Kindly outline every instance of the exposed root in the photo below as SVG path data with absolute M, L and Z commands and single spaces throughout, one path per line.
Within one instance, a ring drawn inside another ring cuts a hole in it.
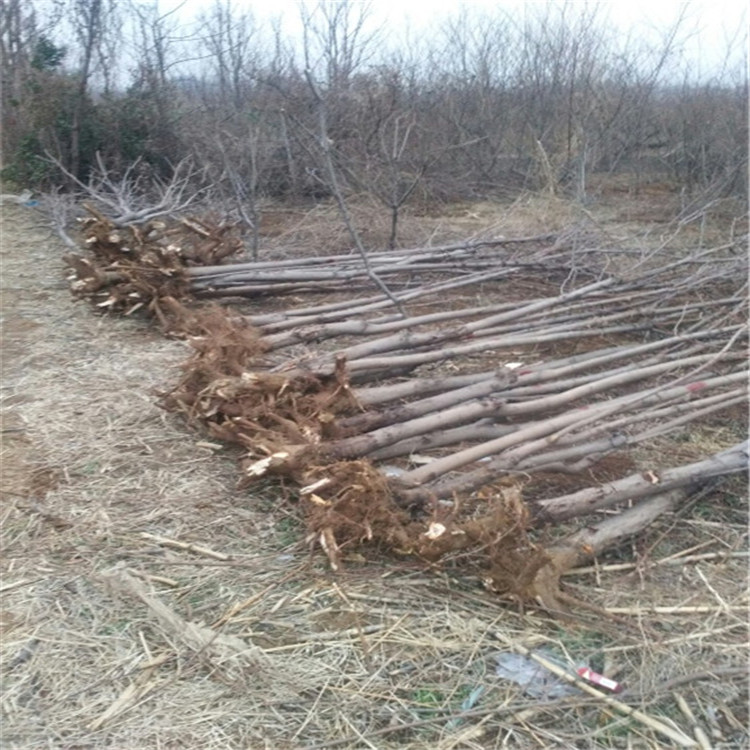
M 433 562 L 456 552 L 478 553 L 489 559 L 489 571 L 486 579 L 495 591 L 529 598 L 538 572 L 548 561 L 548 556 L 529 540 L 526 532 L 529 515 L 518 485 L 487 488 L 473 499 L 473 504 L 464 508 L 457 500 L 449 506 L 436 503 L 429 515 L 415 518 L 397 504 L 383 475 L 367 461 L 357 460 L 316 467 L 303 475 L 307 483 L 300 492 L 303 509 L 310 532 L 310 541 L 321 545 L 335 570 L 339 568 L 342 551 L 366 543 L 378 545 L 398 554 L 411 555 Z
M 72 291 L 78 296 L 89 299 L 100 310 L 127 315 L 143 309 L 157 318 L 166 331 L 174 331 L 169 317 L 163 310 L 165 300 L 190 299 L 191 295 L 186 269 L 195 265 L 211 265 L 242 250 L 242 244 L 233 225 L 214 225 L 193 219 L 184 219 L 178 222 L 153 220 L 141 225 L 118 227 L 92 207 L 85 205 L 91 216 L 82 220 L 82 231 L 89 256 L 70 255 L 65 258 L 73 272 L 70 278 Z
M 341 551 L 366 542 L 383 545 L 402 553 L 409 553 L 412 547 L 413 525 L 408 514 L 394 503 L 386 479 L 367 460 L 341 462 L 312 468 L 303 474 L 307 484 L 300 491 L 303 510 L 310 533 L 310 540 L 319 543 L 328 556 L 334 570 L 339 568 Z
M 233 317 L 221 307 L 210 307 L 196 312 L 187 310 L 175 300 L 168 300 L 172 322 L 191 334 L 189 341 L 195 352 L 184 366 L 185 374 L 176 387 L 161 398 L 161 405 L 168 410 L 183 413 L 191 423 L 202 423 L 214 438 L 241 445 L 247 452 L 243 465 L 243 484 L 268 473 L 297 475 L 302 464 L 308 461 L 328 434 L 337 414 L 355 409 L 357 404 L 349 385 L 345 361 L 339 360 L 331 376 L 316 376 L 302 372 L 290 376 L 259 370 L 259 361 L 266 349 L 265 343 L 256 330 L 243 318 Z

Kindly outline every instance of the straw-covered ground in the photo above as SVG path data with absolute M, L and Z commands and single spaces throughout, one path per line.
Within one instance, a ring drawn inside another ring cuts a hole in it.
M 173 384 L 189 349 L 139 319 L 98 317 L 85 303 L 73 301 L 64 280 L 63 247 L 37 209 L 3 206 L 2 560 L 2 738 L 4 748 L 228 749 L 233 748 L 662 748 L 679 746 L 647 722 L 653 719 L 713 748 L 747 747 L 747 497 L 744 479 L 708 488 L 680 513 L 667 517 L 593 567 L 574 571 L 565 581 L 571 594 L 612 615 L 590 609 L 562 622 L 497 599 L 453 560 L 438 569 L 368 551 L 349 558 L 343 571 L 333 576 L 319 551 L 311 556 L 291 501 L 277 485 L 237 491 L 235 456 L 155 406 L 156 392 Z M 404 226 L 416 242 L 463 237 L 494 222 L 512 233 L 558 229 L 593 218 L 551 199 L 541 206 L 526 201 L 501 212 L 488 204 L 454 208 L 440 217 L 412 217 Z M 498 656 L 520 646 L 568 667 L 584 665 L 618 679 L 624 687 L 616 706 L 577 690 L 561 695 L 547 684 L 524 690 L 496 673 Z M 270 243 L 325 243 L 330 250 L 345 240 L 326 213 L 278 213 L 269 215 L 265 228 Z M 679 458 L 706 455 L 738 441 L 744 414 L 735 420 L 723 417 L 662 446 Z M 653 198 L 622 208 L 602 207 L 600 230 L 616 234 L 640 228 Z M 710 222 L 684 228 L 709 234 Z

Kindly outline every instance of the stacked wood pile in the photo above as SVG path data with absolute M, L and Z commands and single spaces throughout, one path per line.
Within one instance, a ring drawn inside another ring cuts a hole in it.
M 748 443 L 681 465 L 664 456 L 646 466 L 633 460 L 633 448 L 720 414 L 744 421 L 747 383 L 745 255 L 730 247 L 640 256 L 587 247 L 579 241 L 547 235 L 371 255 L 369 270 L 356 255 L 311 257 L 281 262 L 217 264 L 207 257 L 173 251 L 201 226 L 215 253 L 227 245 L 225 232 L 193 221 L 170 228 L 131 228 L 119 251 L 104 217 L 96 217 L 85 227 L 91 256 L 72 260 L 75 290 L 107 309 L 128 312 L 138 303 L 150 309 L 171 331 L 186 334 L 194 350 L 180 382 L 162 398 L 163 406 L 206 428 L 213 437 L 242 446 L 242 484 L 273 474 L 292 481 L 313 542 L 320 544 L 336 569 L 347 552 L 366 542 L 430 560 L 457 554 L 477 565 L 491 588 L 560 607 L 557 578 L 564 569 L 636 532 L 679 503 L 702 482 L 747 469 Z M 275 295 L 274 302 L 293 292 L 292 304 L 275 311 L 242 315 L 238 309 L 196 303 L 197 298 Z M 540 544 L 539 529 L 584 517 L 587 525 L 550 545 Z M 397 313 L 388 295 L 350 293 L 373 286 L 368 276 L 374 269 L 408 313 Z M 305 291 L 338 293 L 333 301 L 295 308 Z M 126 265 L 137 244 L 138 264 Z

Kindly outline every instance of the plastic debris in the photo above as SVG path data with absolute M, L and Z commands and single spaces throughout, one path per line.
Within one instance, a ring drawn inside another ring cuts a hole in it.
M 460 709 L 462 713 L 469 711 L 474 708 L 479 701 L 485 690 L 484 686 L 478 686 L 465 698 L 461 705 Z M 460 717 L 456 717 L 448 722 L 447 727 L 448 729 L 452 729 L 460 725 L 463 721 Z
M 496 656 L 496 674 L 500 677 L 513 681 L 520 686 L 527 695 L 534 698 L 551 700 L 579 693 L 578 689 L 557 677 L 539 664 L 521 655 L 511 652 L 502 652 Z M 544 653 L 544 658 L 557 664 L 555 659 Z

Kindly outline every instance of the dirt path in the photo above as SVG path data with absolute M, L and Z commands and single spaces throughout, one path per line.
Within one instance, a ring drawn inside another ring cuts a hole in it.
M 13 385 L 23 371 L 24 363 L 34 345 L 42 340 L 43 316 L 40 309 L 56 290 L 49 289 L 50 279 L 46 280 L 45 288 L 35 288 L 28 273 L 33 262 L 43 260 L 43 233 L 33 226 L 34 215 L 28 210 L 12 206 L 4 206 L 0 256 L 2 271 L 0 294 L 0 313 L 3 319 L 0 339 L 3 410 L 0 417 L 2 426 L 3 498 L 17 496 L 34 497 L 44 493 L 45 487 L 35 480 L 33 460 L 33 447 L 28 439 L 20 406 L 31 399 L 31 395 L 18 390 Z M 45 472 L 38 466 L 37 478 Z
M 229 511 L 236 526 L 233 462 L 218 458 L 154 405 L 154 389 L 167 387 L 178 376 L 178 365 L 186 356 L 186 344 L 165 339 L 140 321 L 99 318 L 83 303 L 74 301 L 68 290 L 62 258 L 67 249 L 45 226 L 44 216 L 30 208 L 4 205 L 2 235 L 2 582 L 3 588 L 2 621 L 5 707 L 10 712 L 3 723 L 5 747 L 73 747 L 63 738 L 84 737 L 100 746 L 85 727 L 106 709 L 125 685 L 108 682 L 98 691 L 91 690 L 132 646 L 133 601 L 108 597 L 101 576 L 113 567 L 138 564 L 144 558 L 164 559 L 163 550 L 140 539 L 142 532 L 182 539 L 193 528 L 226 522 Z M 116 747 L 154 747 L 146 735 L 137 739 L 114 736 L 106 741 Z M 241 551 L 254 520 L 245 518 L 232 552 Z
M 33 209 L 4 205 L 2 236 L 2 344 L 4 493 L 39 500 L 63 484 L 71 488 L 79 478 L 95 471 L 105 475 L 113 464 L 126 462 L 128 451 L 113 428 L 115 421 L 124 417 L 132 423 L 134 411 L 139 422 L 160 421 L 147 388 L 165 384 L 165 369 L 174 368 L 185 351 L 181 345 L 163 340 L 135 321 L 112 321 L 96 318 L 83 304 L 74 302 L 68 290 L 62 258 L 67 248 L 45 227 L 44 217 Z

